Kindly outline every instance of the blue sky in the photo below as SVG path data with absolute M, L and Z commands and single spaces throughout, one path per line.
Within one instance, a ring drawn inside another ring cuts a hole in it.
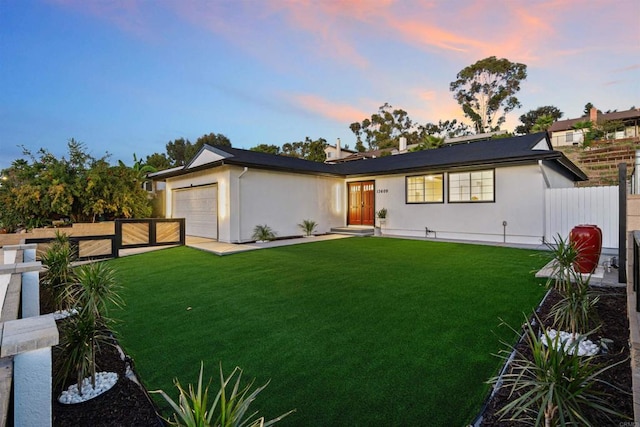
M 640 107 L 640 3 L 636 0 L 502 0 L 355 0 L 215 0 L 207 1 L 177 0 L 0 0 L 0 169 L 22 156 L 21 145 L 35 152 L 42 147 L 59 156 L 66 154 L 66 143 L 71 137 L 84 143 L 95 158 L 110 152 L 112 162 L 133 163 L 133 153 L 140 157 L 165 150 L 166 142 L 182 137 L 195 141 L 199 136 L 212 132 L 225 134 L 235 147 L 248 148 L 262 143 L 279 145 L 312 137 L 356 145 L 348 124 L 371 115 L 385 102 L 405 110 L 416 123 L 463 117 L 448 87 L 462 68 L 491 55 L 527 64 L 529 74 L 518 95 L 523 107 L 507 115 L 506 129 L 513 130 L 521 114 L 544 105 L 555 105 L 569 118 L 580 116 L 587 101 L 604 110 Z

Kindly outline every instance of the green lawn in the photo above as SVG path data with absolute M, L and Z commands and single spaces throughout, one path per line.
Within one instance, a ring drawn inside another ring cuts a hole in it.
M 405 425 L 462 426 L 477 414 L 489 388 L 483 383 L 498 370 L 501 361 L 493 355 L 501 348 L 500 339 L 514 340 L 513 332 L 501 324 L 501 319 L 518 326 L 544 294 L 544 288 L 531 272 L 546 262 L 533 251 L 496 247 L 394 239 L 354 238 L 269 249 L 221 257 L 185 247 L 164 250 L 110 261 L 121 277 L 127 308 L 115 316 L 123 321 L 118 327 L 125 350 L 133 357 L 143 381 L 150 390 L 161 388 L 176 397 L 173 379 L 178 376 L 182 384 L 195 382 L 201 359 L 207 375 L 216 377 L 220 361 L 227 374 L 236 366 L 243 368 L 247 379 L 256 378 L 256 385 L 271 381 L 252 407 L 270 418 L 295 408 L 296 412 L 279 425 Z

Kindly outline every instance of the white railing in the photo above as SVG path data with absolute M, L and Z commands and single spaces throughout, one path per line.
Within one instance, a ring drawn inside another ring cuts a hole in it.
M 39 315 L 39 274 L 41 263 L 35 261 L 36 245 L 26 245 L 4 246 L 4 264 L 0 264 L 0 352 L 0 419 L 0 425 L 33 426 L 52 426 L 52 370 L 51 347 L 58 344 L 59 336 L 54 318 L 50 315 Z M 13 420 L 8 420 L 10 397 L 13 382 Z M 21 308 L 22 318 L 18 318 L 19 304 Z

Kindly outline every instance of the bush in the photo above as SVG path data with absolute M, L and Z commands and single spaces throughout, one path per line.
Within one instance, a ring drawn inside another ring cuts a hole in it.
M 305 234 L 307 236 L 308 236 L 312 235 L 315 230 L 318 224 L 314 221 L 309 219 L 306 219 L 301 222 L 303 223 L 298 224 L 298 228 L 299 226 Z
M 252 239 L 259 241 L 270 241 L 275 239 L 275 234 L 269 226 L 265 224 L 266 225 L 256 225 L 253 231 Z

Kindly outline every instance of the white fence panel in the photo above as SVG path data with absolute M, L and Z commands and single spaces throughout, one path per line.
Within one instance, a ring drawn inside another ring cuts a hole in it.
M 618 249 L 619 207 L 619 191 L 617 186 L 601 187 L 560 188 L 546 189 L 545 206 L 545 240 L 552 243 L 554 238 L 559 234 L 564 238 L 568 238 L 570 231 L 574 226 L 582 224 L 596 224 L 603 232 L 603 248 Z

